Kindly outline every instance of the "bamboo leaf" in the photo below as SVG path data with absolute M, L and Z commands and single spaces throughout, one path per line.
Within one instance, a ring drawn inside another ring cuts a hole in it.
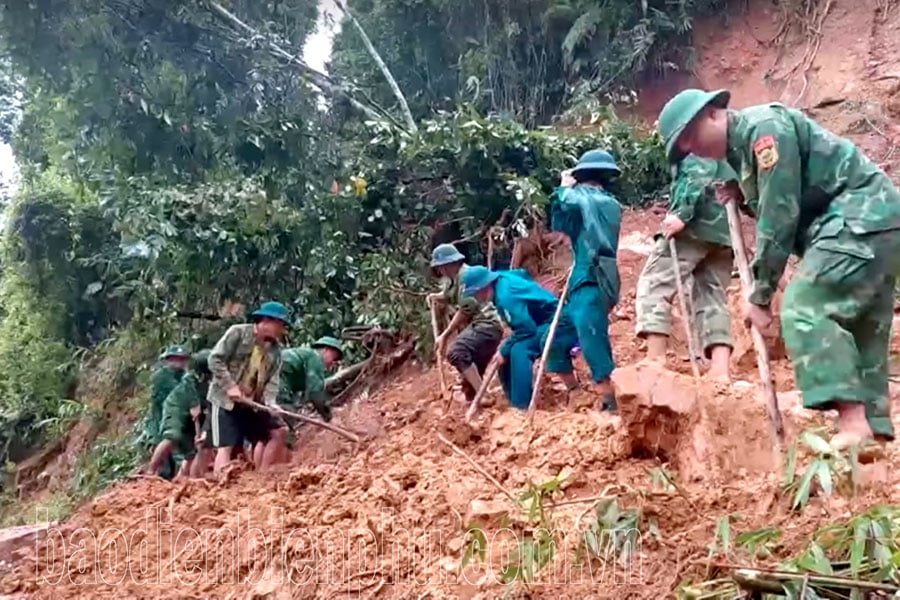
M 720 517 L 717 521 L 716 532 L 716 536 L 721 542 L 722 548 L 726 554 L 729 552 L 731 547 L 731 533 L 729 516 Z
M 825 497 L 830 497 L 833 492 L 833 483 L 831 469 L 831 465 L 828 461 L 819 461 L 817 470 L 818 479 Z
M 831 455 L 835 452 L 828 442 L 821 437 L 807 430 L 800 434 L 800 440 L 814 452 L 820 455 Z
M 812 480 L 817 471 L 815 462 L 806 469 L 801 479 L 792 504 L 792 509 L 794 510 L 805 507 L 810 495 Z
M 855 577 L 858 576 L 859 571 L 864 559 L 867 539 L 868 527 L 866 521 L 859 519 L 854 526 L 853 539 L 850 552 L 850 565 L 851 575 Z
M 787 462 L 785 470 L 785 476 L 783 482 L 783 486 L 786 487 L 790 486 L 794 481 L 796 473 L 797 445 L 795 441 L 789 448 L 787 454 Z

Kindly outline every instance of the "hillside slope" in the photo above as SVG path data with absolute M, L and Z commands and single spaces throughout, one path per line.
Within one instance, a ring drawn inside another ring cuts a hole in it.
M 497 598 L 503 595 L 502 573 L 516 550 L 551 557 L 534 584 L 512 586 L 510 597 L 650 599 L 668 598 L 683 581 L 702 581 L 717 574 L 708 557 L 725 521 L 738 533 L 770 527 L 782 536 L 762 562 L 772 565 L 805 549 L 819 525 L 844 519 L 875 504 L 900 503 L 900 485 L 892 469 L 898 451 L 862 474 L 861 489 L 854 498 L 813 496 L 801 514 L 790 510 L 792 496 L 781 491 L 769 445 L 763 404 L 755 396 L 756 364 L 747 334 L 735 318 L 735 376 L 747 383 L 726 394 L 704 384 L 695 392 L 678 321 L 669 367 L 683 375 L 660 380 L 659 394 L 666 407 L 627 406 L 627 399 L 643 383 L 630 368 L 643 354 L 634 336 L 634 288 L 662 210 L 628 212 L 622 226 L 620 264 L 623 293 L 612 324 L 618 388 L 625 402 L 622 428 L 589 412 L 591 394 L 578 394 L 569 409 L 561 406 L 565 397 L 552 383 L 531 427 L 516 412 L 489 407 L 473 427 L 462 425 L 462 405 L 445 412 L 435 371 L 412 363 L 387 387 L 336 410 L 335 421 L 370 436 L 357 448 L 326 432 L 303 429 L 291 465 L 272 475 L 236 470 L 222 483 L 195 481 L 178 484 L 146 479 L 121 482 L 32 543 L 30 539 L 0 562 L 0 592 L 8 597 L 309 598 Z M 657 83 L 641 90 L 639 111 L 650 121 L 673 92 L 689 85 L 731 88 L 736 106 L 779 100 L 804 107 L 825 125 L 852 139 L 896 178 L 900 164 L 900 9 L 895 1 L 822 1 L 828 8 L 817 44 L 795 34 L 782 45 L 773 41 L 780 28 L 781 10 L 770 2 L 751 0 L 747 11 L 696 25 L 698 60 L 694 74 Z M 790 438 L 820 420 L 799 408 L 789 362 L 773 342 L 774 373 Z M 559 476 L 557 493 L 529 506 L 545 508 L 543 520 L 518 509 L 512 499 Z M 465 531 L 474 523 L 483 527 L 487 543 L 483 562 L 459 566 L 472 538 Z M 600 540 L 600 556 L 587 561 L 579 545 L 586 530 Z M 599 529 L 637 530 L 629 556 L 619 538 L 599 535 Z M 519 546 L 526 533 L 539 533 L 541 525 L 552 530 L 549 545 Z M 606 506 L 604 498 L 615 501 L 620 514 L 597 517 L 593 509 Z M 817 48 L 809 69 L 794 70 L 813 46 Z M 753 557 L 729 550 L 724 557 L 749 562 Z M 900 408 L 893 390 L 895 426 L 900 427 Z M 499 406 L 502 396 L 496 388 L 490 393 Z M 736 279 L 729 294 L 737 300 Z M 892 351 L 900 350 L 896 333 Z
M 807 20 L 786 19 L 782 8 L 769 0 L 741 0 L 724 15 L 694 24 L 695 62 L 693 71 L 649 84 L 640 90 L 640 112 L 651 123 L 670 96 L 683 87 L 697 86 L 709 89 L 728 88 L 732 93 L 732 106 L 737 108 L 774 101 L 802 108 L 828 128 L 853 140 L 877 163 L 897 177 L 896 169 L 900 166 L 900 9 L 896 0 L 826 0 L 817 2 L 785 3 L 781 6 L 810 5 L 818 8 Z M 822 32 L 817 36 L 811 29 Z

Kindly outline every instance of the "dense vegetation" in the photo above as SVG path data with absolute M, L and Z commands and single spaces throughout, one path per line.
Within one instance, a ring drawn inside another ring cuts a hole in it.
M 473 260 L 481 259 L 478 229 L 494 222 L 505 208 L 537 216 L 559 175 L 586 148 L 612 148 L 625 170 L 618 196 L 632 206 L 662 195 L 668 178 L 657 137 L 637 131 L 607 108 L 597 108 L 580 135 L 535 128 L 576 100 L 623 90 L 640 74 L 683 66 L 687 55 L 670 53 L 689 33 L 691 17 L 709 9 L 715 2 L 585 2 L 455 3 L 433 0 L 362 0 L 351 8 L 404 91 L 416 123 L 411 129 L 355 28 L 343 27 L 329 76 L 314 72 L 297 58 L 318 14 L 313 0 L 233 1 L 181 0 L 34 0 L 2 3 L 0 21 L 0 135 L 12 142 L 23 177 L 18 194 L 7 201 L 0 257 L 0 455 L 16 460 L 81 415 L 72 399 L 96 400 L 97 384 L 82 377 L 85 365 L 111 367 L 109 382 L 123 393 L 108 400 L 121 408 L 141 378 L 135 371 L 171 339 L 200 345 L 216 332 L 184 314 L 217 314 L 227 301 L 251 306 L 270 297 L 290 304 L 298 321 L 291 337 L 299 342 L 358 321 L 409 331 L 427 331 L 422 303 L 406 292 L 427 287 L 426 257 L 434 241 L 469 240 L 461 247 Z

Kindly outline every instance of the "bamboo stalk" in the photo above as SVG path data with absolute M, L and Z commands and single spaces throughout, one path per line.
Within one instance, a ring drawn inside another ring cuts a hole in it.
M 688 312 L 687 301 L 680 271 L 677 252 L 676 243 L 674 238 L 669 238 L 668 242 L 675 278 L 676 288 L 682 315 L 682 320 L 684 325 L 693 375 L 697 384 L 700 380 L 700 373 L 694 341 L 692 322 L 694 316 Z
M 783 426 L 777 398 L 772 382 L 767 348 L 762 334 L 756 326 L 751 323 L 751 334 L 757 357 L 757 361 L 760 378 L 760 389 L 766 400 L 771 435 L 777 452 L 780 454 L 783 437 Z M 732 244 L 742 286 L 743 298 L 747 298 L 753 286 L 753 279 L 751 274 L 736 204 L 731 199 L 725 205 Z
M 554 317 L 550 325 L 546 341 L 545 342 L 534 386 L 528 409 L 528 416 L 529 422 L 532 418 L 540 395 L 541 385 L 550 349 L 567 296 L 572 274 L 574 270 L 574 264 L 569 270 L 565 285 L 562 291 Z
M 513 504 L 518 505 L 516 498 L 495 478 L 485 470 L 462 450 L 446 438 L 441 433 L 436 433 L 439 440 L 450 447 L 453 451 L 462 457 L 483 476 L 500 490 Z
M 443 366 L 443 357 L 441 351 L 435 346 L 435 354 L 437 366 L 439 374 L 439 378 L 441 389 L 441 397 L 445 398 L 447 388 Z M 435 303 L 430 303 L 431 321 L 435 343 L 440 335 L 437 319 L 437 315 Z
M 414 134 L 419 132 L 416 125 L 406 99 L 392 73 L 374 46 L 364 29 L 355 16 L 345 4 L 340 0 L 336 0 L 337 6 L 348 18 L 354 26 L 361 38 L 362 42 L 384 77 L 398 102 L 409 132 Z

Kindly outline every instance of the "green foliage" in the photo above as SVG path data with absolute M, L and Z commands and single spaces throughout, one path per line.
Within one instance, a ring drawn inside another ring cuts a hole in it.
M 237 36 L 216 18 L 205 3 L 188 0 L 76 0 L 72 2 L 38 1 L 4 3 L 0 24 L 4 50 L 27 83 L 24 96 L 26 106 L 13 149 L 32 166 L 64 165 L 68 171 L 88 177 L 107 169 L 123 175 L 144 174 L 192 181 L 226 163 L 249 173 L 277 179 L 280 186 L 302 194 L 318 161 L 309 161 L 304 169 L 298 168 L 298 158 L 320 155 L 331 138 L 317 134 L 320 120 L 308 82 L 295 70 L 280 63 L 257 43 Z M 317 14 L 314 0 L 281 0 L 270 2 L 241 1 L 229 3 L 237 13 L 298 49 L 313 28 Z
M 100 492 L 111 484 L 132 472 L 139 466 L 144 458 L 142 454 L 142 448 L 130 438 L 111 439 L 101 439 L 92 444 L 85 454 L 79 456 L 74 471 L 74 476 L 71 483 L 71 495 L 75 502 L 96 496 Z
M 362 0 L 352 5 L 355 13 L 406 94 L 418 118 L 449 107 L 463 99 L 473 102 L 482 110 L 512 117 L 531 126 L 547 123 L 566 106 L 594 97 L 632 86 L 642 77 L 691 68 L 691 27 L 694 19 L 713 14 L 725 5 L 724 0 L 605 0 L 601 2 L 585 0 L 466 0 L 454 2 L 443 0 Z M 338 76 L 354 81 L 385 106 L 396 102 L 353 28 L 344 26 L 335 41 L 332 69 Z
M 783 488 L 786 493 L 793 497 L 791 507 L 795 511 L 804 509 L 814 489 L 813 484 L 818 483 L 818 488 L 825 497 L 831 496 L 836 487 L 845 489 L 851 492 L 855 490 L 855 457 L 848 457 L 836 452 L 824 439 L 812 431 L 806 430 L 799 437 L 799 441 L 816 456 L 798 477 L 797 470 L 798 441 L 794 442 L 788 450 Z

